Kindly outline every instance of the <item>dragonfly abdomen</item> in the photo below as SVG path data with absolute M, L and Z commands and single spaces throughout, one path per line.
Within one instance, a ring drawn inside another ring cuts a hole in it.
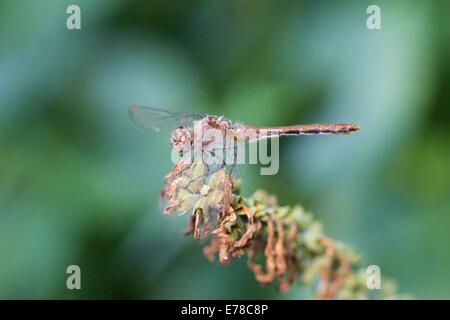
M 359 126 L 352 124 L 309 124 L 307 125 L 281 126 L 279 127 L 258 127 L 260 134 L 265 134 L 268 136 L 286 136 L 309 135 L 316 135 L 339 134 L 350 134 L 359 130 Z

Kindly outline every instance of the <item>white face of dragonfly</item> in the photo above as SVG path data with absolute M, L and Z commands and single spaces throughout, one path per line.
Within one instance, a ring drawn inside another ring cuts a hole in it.
M 184 153 L 190 150 L 192 146 L 192 139 L 191 134 L 189 130 L 183 127 L 179 127 L 173 131 L 171 138 L 171 143 L 173 147 L 176 151 Z

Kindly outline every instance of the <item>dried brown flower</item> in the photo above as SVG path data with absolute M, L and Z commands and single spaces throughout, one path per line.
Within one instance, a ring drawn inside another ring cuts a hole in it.
M 204 247 L 204 254 L 212 262 L 217 255 L 220 263 L 230 263 L 235 258 L 247 254 L 247 265 L 254 272 L 256 280 L 262 284 L 277 282 L 279 291 L 285 292 L 296 280 L 311 287 L 318 298 L 325 299 L 341 298 L 345 299 L 394 298 L 398 297 L 389 281 L 384 279 L 384 290 L 371 291 L 366 287 L 367 275 L 361 268 L 359 260 L 355 253 L 342 244 L 331 239 L 323 234 L 321 225 L 299 206 L 291 207 L 280 207 L 277 203 L 276 198 L 263 191 L 258 191 L 251 197 L 245 198 L 232 188 L 237 184 L 222 169 L 207 177 L 202 166 L 182 170 L 176 166 L 173 172 L 166 177 L 166 186 L 162 192 L 168 202 L 168 214 L 192 212 L 192 217 L 186 233 L 192 234 L 196 240 L 210 235 L 210 243 Z

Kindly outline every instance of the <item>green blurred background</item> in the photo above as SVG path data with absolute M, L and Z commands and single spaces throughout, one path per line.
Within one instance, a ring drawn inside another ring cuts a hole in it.
M 171 169 L 168 136 L 153 134 L 133 125 L 126 114 L 129 106 L 134 104 L 222 114 L 234 120 L 264 125 L 279 125 L 316 122 L 355 122 L 364 130 L 351 136 L 282 138 L 279 175 L 259 177 L 257 167 L 248 168 L 244 177 L 244 195 L 261 187 L 278 195 L 281 204 L 301 203 L 324 223 L 326 233 L 349 244 L 364 255 L 363 265 L 378 264 L 384 274 L 397 280 L 399 291 L 420 298 L 450 298 L 450 151 L 449 147 L 450 67 L 450 1 L 220 1 L 107 1 L 1 0 L 0 5 L 0 298 L 193 298 L 309 298 L 309 292 L 296 285 L 286 294 L 278 294 L 273 286 L 260 287 L 242 258 L 228 266 L 209 262 L 202 256 L 202 244 L 181 235 L 188 217 L 164 217 L 159 213 L 158 196 L 164 174 Z M 81 8 L 82 31 L 66 30 L 66 6 L 77 3 Z M 82 290 L 66 290 L 66 268 L 75 263 L 82 269 Z M 368 4 L 380 5 L 383 30 L 367 30 Z

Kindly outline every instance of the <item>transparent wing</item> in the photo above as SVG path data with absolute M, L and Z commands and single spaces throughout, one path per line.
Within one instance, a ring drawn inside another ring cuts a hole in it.
M 191 126 L 194 121 L 201 120 L 208 115 L 201 113 L 188 112 L 174 111 L 142 106 L 132 106 L 129 110 L 129 116 L 133 122 L 140 126 L 155 132 L 167 132 L 181 126 Z
M 249 153 L 249 142 L 243 142 L 243 143 L 228 145 L 215 145 L 203 150 L 202 161 L 208 166 L 208 176 L 220 170 L 225 169 L 226 174 L 236 179 L 240 178 L 245 171 L 245 167 L 248 163 Z

